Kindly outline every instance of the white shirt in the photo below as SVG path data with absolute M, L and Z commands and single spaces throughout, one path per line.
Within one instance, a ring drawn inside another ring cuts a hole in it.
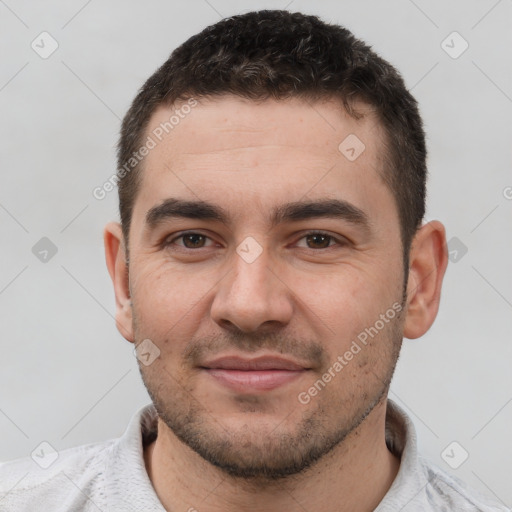
M 0 464 L 0 511 L 5 512 L 136 512 L 166 512 L 156 494 L 146 471 L 143 454 L 143 446 L 156 438 L 157 414 L 154 406 L 150 404 L 140 409 L 132 418 L 124 434 L 120 438 L 81 446 L 61 451 L 54 462 L 50 455 L 41 455 L 40 464 L 49 466 L 43 470 L 30 456 Z M 389 449 L 402 459 L 399 471 L 391 487 L 374 512 L 428 512 L 432 511 L 483 512 L 511 511 L 507 507 L 467 487 L 463 482 L 449 475 L 418 454 L 415 429 L 411 420 L 397 404 L 388 399 L 388 411 L 386 421 L 386 441 Z

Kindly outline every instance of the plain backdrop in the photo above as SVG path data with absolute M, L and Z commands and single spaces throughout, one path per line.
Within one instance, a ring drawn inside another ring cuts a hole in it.
M 346 26 L 399 69 L 420 105 L 428 137 L 430 171 L 427 221 L 436 218 L 445 224 L 452 254 L 444 285 L 439 315 L 431 330 L 419 340 L 405 340 L 390 396 L 410 414 L 417 428 L 420 450 L 441 467 L 507 504 L 512 505 L 512 369 L 512 258 L 512 183 L 511 164 L 512 62 L 512 2 L 508 0 L 454 1 L 266 1 L 190 0 L 186 2 L 155 1 L 86 0 L 36 2 L 0 0 L 0 143 L 1 147 L 0 232 L 2 242 L 0 276 L 1 353 L 0 362 L 0 461 L 28 455 L 44 440 L 60 449 L 120 436 L 136 410 L 150 401 L 140 378 L 132 346 L 121 337 L 114 324 L 114 293 L 104 260 L 102 229 L 106 222 L 117 218 L 117 190 L 98 201 L 91 193 L 116 171 L 115 150 L 121 119 L 140 86 L 181 42 L 222 17 L 263 8 L 282 8 L 309 13 Z M 468 459 L 454 470 L 440 454 L 454 441 L 456 459 L 468 452 Z M 45 236 L 55 246 L 44 262 L 37 255 Z M 39 53 L 50 50 L 54 39 L 59 47 L 45 59 Z

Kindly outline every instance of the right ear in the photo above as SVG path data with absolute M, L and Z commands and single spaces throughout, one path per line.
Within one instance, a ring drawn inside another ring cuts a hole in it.
M 114 286 L 116 305 L 116 326 L 123 337 L 130 342 L 134 342 L 133 326 L 132 321 L 132 307 L 129 284 L 129 273 L 128 264 L 126 260 L 126 248 L 121 226 L 118 222 L 109 222 L 104 229 L 104 241 L 106 264 Z

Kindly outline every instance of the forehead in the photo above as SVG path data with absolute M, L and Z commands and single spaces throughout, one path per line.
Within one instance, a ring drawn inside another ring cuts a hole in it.
M 153 156 L 179 145 L 179 150 L 174 157 L 198 155 L 203 152 L 217 152 L 238 148 L 242 150 L 258 144 L 268 146 L 272 144 L 281 149 L 285 146 L 293 147 L 295 151 L 303 150 L 311 155 L 329 152 L 339 156 L 338 144 L 347 135 L 352 133 L 363 139 L 371 152 L 380 141 L 382 130 L 370 107 L 362 103 L 356 105 L 358 110 L 364 114 L 363 119 L 357 120 L 347 114 L 339 100 L 334 99 L 312 102 L 297 98 L 282 100 L 268 100 L 257 102 L 229 95 L 216 98 L 201 98 L 195 107 L 189 107 L 185 102 L 169 107 L 160 106 L 155 112 L 150 121 L 147 133 L 156 137 L 158 145 Z
M 238 214 L 252 215 L 258 211 L 267 211 L 284 201 L 297 201 L 305 197 L 340 197 L 364 208 L 371 208 L 377 194 L 393 209 L 393 198 L 379 175 L 382 167 L 383 131 L 370 109 L 361 104 L 356 107 L 366 115 L 357 120 L 347 114 L 339 101 L 308 102 L 300 99 L 254 101 L 229 96 L 213 99 L 202 99 L 194 106 L 184 108 L 185 102 L 171 107 L 160 107 L 151 118 L 146 134 L 155 144 L 144 159 L 141 186 L 134 210 L 134 222 L 137 215 L 142 218 L 150 208 L 169 197 L 180 197 L 217 203 L 229 203 Z

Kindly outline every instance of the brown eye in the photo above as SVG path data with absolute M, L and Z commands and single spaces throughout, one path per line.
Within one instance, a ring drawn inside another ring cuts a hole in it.
M 180 236 L 183 240 L 184 246 L 188 248 L 199 248 L 204 247 L 205 239 L 207 238 L 203 235 L 199 234 L 188 234 Z
M 325 234 L 317 233 L 313 233 L 315 234 L 310 234 L 305 237 L 307 241 L 309 248 L 316 249 L 321 249 L 328 248 L 333 237 Z
M 179 250 L 207 248 L 212 245 L 213 241 L 207 236 L 203 234 L 196 232 L 190 232 L 186 233 L 183 233 L 171 239 L 167 239 L 164 243 L 164 246 L 169 249 Z
M 346 248 L 350 243 L 348 239 L 341 235 L 337 236 L 329 234 L 328 232 L 318 231 L 314 231 L 306 232 L 299 240 L 297 243 L 297 247 L 301 249 L 311 250 L 319 253 Z

